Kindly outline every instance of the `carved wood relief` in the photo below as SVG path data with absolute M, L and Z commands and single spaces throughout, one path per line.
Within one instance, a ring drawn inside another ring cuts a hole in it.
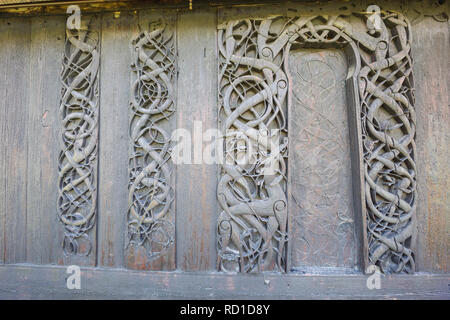
M 356 263 L 355 215 L 352 197 L 352 177 L 349 138 L 348 117 L 346 105 L 345 84 L 348 68 L 344 51 L 340 49 L 329 48 L 325 49 L 303 49 L 291 50 L 289 61 L 289 72 L 292 78 L 292 104 L 289 124 L 297 129 L 290 132 L 291 151 L 290 160 L 291 206 L 289 212 L 291 216 L 290 224 L 291 262 L 292 268 L 303 269 L 310 267 L 338 267 L 353 268 Z
M 174 28 L 169 24 L 162 22 L 153 25 L 153 30 L 141 32 L 132 42 L 132 47 L 134 51 L 134 60 L 131 66 L 135 76 L 131 89 L 131 110 L 130 131 L 131 143 L 129 164 L 128 229 L 128 246 L 143 247 L 149 259 L 156 259 L 166 252 L 174 244 L 175 230 L 174 224 L 168 218 L 171 213 L 171 204 L 174 199 L 174 191 L 171 178 L 172 173 L 171 152 L 171 133 L 165 125 L 175 111 L 175 102 L 176 60 Z
M 416 116 L 414 108 L 414 86 L 412 70 L 410 27 L 408 21 L 400 15 L 389 13 L 384 16 L 376 46 L 368 57 L 362 53 L 362 65 L 359 74 L 359 87 L 361 102 L 362 137 L 364 154 L 365 194 L 367 210 L 367 222 L 369 262 L 380 267 L 384 273 L 413 273 L 415 269 L 414 253 L 411 248 L 413 235 L 417 194 L 416 183 L 415 147 Z
M 351 54 L 347 79 L 352 96 L 348 97 L 360 111 L 358 135 L 361 156 L 364 186 L 359 191 L 366 200 L 360 212 L 368 227 L 363 233 L 369 262 L 378 266 L 386 273 L 414 272 L 415 266 L 411 247 L 416 200 L 415 163 L 415 121 L 409 24 L 405 17 L 393 12 L 382 12 L 377 23 L 363 15 L 343 16 L 275 17 L 268 19 L 249 19 L 228 21 L 218 26 L 220 122 L 222 130 L 233 129 L 232 133 L 225 133 L 228 139 L 225 145 L 226 162 L 223 166 L 218 188 L 218 199 L 222 209 L 218 223 L 218 261 L 220 270 L 245 272 L 274 270 L 283 271 L 286 266 L 287 217 L 286 166 L 287 126 L 286 118 L 292 81 L 288 66 L 290 50 L 303 47 L 345 46 Z M 278 168 L 273 175 L 264 174 L 264 166 L 269 156 L 275 156 Z M 255 146 L 253 165 L 248 165 L 240 160 L 251 144 Z M 266 137 L 280 145 L 279 154 L 273 154 Z
M 91 253 L 92 245 L 89 232 L 95 224 L 96 216 L 97 151 L 99 95 L 98 77 L 99 65 L 99 37 L 97 33 L 88 29 L 79 31 L 73 30 L 67 30 L 61 77 L 61 82 L 63 86 L 60 107 L 60 119 L 62 127 L 62 137 L 63 147 L 59 159 L 58 193 L 57 208 L 58 217 L 65 229 L 63 245 L 64 255 L 81 255 L 86 256 Z
M 219 75 L 219 89 L 221 129 L 226 136 L 225 151 L 225 160 L 217 190 L 218 200 L 223 210 L 220 214 L 218 224 L 218 252 L 219 270 L 224 271 L 256 272 L 273 270 L 280 271 L 285 270 L 286 262 L 285 257 L 287 234 L 286 165 L 287 147 L 286 103 L 288 80 L 282 66 L 284 59 L 278 48 L 272 48 L 268 42 L 272 40 L 268 33 L 271 20 L 257 21 L 232 21 L 219 27 L 218 36 L 220 56 Z M 274 162 L 273 172 L 266 172 L 270 161 Z M 251 154 L 250 159 L 244 162 L 246 154 Z

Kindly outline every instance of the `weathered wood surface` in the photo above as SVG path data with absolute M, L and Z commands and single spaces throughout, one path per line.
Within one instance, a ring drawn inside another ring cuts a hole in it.
M 450 293 L 448 287 L 450 276 L 423 274 L 395 276 L 385 276 L 380 279 L 381 289 L 367 289 L 367 277 L 363 275 L 299 275 L 291 274 L 281 277 L 275 274 L 255 275 L 232 275 L 212 273 L 185 273 L 153 272 L 113 269 L 81 268 L 81 290 L 69 290 L 66 286 L 67 273 L 65 267 L 11 265 L 9 266 L 0 266 L 0 299 L 140 299 L 271 299 L 450 299 Z
M 335 49 L 319 50 L 306 50 L 292 51 L 289 61 L 290 74 L 292 78 L 292 104 L 290 118 L 290 128 L 299 128 L 290 131 L 291 152 L 290 167 L 291 184 L 290 213 L 291 217 L 290 236 L 292 251 L 291 269 L 314 266 L 343 267 L 352 268 L 357 267 L 355 229 L 362 227 L 355 224 L 355 215 L 353 207 L 352 186 L 352 164 L 350 155 L 349 126 L 345 85 L 348 68 L 344 51 Z
M 0 121 L 0 131 L 2 135 L 6 133 L 6 107 L 4 98 L 5 98 L 7 86 L 5 85 L 7 80 L 7 74 L 6 74 L 9 51 L 9 46 L 0 45 L 0 50 L 0 68 L 0 98 L 2 98 L 0 101 L 0 110 L 1 114 Z M 6 212 L 6 201 L 5 203 L 6 195 L 6 178 L 5 174 L 7 169 L 6 164 L 6 158 L 2 156 L 0 159 L 0 168 L 1 172 L 0 177 L 0 199 L 2 200 L 0 204 L 0 263 L 4 263 L 4 255 Z M 6 19 L 0 19 L 0 43 L 5 43 L 8 39 L 8 27 Z M 0 139 L 0 150 L 4 155 L 7 151 L 7 144 L 5 139 Z
M 116 19 L 112 13 L 104 13 L 102 24 L 102 37 L 101 48 L 104 53 L 101 58 L 100 91 L 100 105 L 105 107 L 100 112 L 99 156 L 98 213 L 98 265 L 112 267 L 124 266 L 124 254 L 128 190 L 128 148 L 129 140 L 128 131 L 130 72 L 131 51 L 129 46 L 132 37 L 137 31 L 137 16 L 129 13 L 123 13 Z
M 4 263 L 4 246 L 6 210 L 6 202 L 4 201 L 6 196 L 6 190 L 5 185 L 6 179 L 5 175 L 6 171 L 6 161 L 5 157 L 0 157 L 0 169 L 2 174 L 0 174 L 0 199 L 2 199 L 0 206 L 0 263 Z M 0 48 L 0 57 L 4 57 L 0 61 L 0 91 L 1 103 L 0 113 L 1 111 L 0 124 L 0 131 L 3 136 L 6 130 L 6 106 L 4 102 L 4 98 L 6 94 L 6 81 L 7 77 L 6 72 L 7 66 L 8 46 L 2 46 Z M 0 19 L 0 42 L 4 43 L 8 40 L 7 23 L 6 19 Z M 7 150 L 7 144 L 5 139 L 0 139 L 0 150 L 4 155 Z
M 28 111 L 30 80 L 29 64 L 30 54 L 30 34 L 31 20 L 27 19 L 12 18 L 2 21 L 2 37 L 6 36 L 2 43 L 7 43 L 5 60 L 1 59 L 1 70 L 5 77 L 2 82 L 2 95 L 0 99 L 3 126 L 2 137 L 2 144 L 4 148 L 2 152 L 2 195 L 3 239 L 3 255 L 5 263 L 26 262 L 27 198 L 27 167 L 35 164 L 28 158 Z
M 450 84 L 449 67 L 450 55 L 449 22 L 438 22 L 432 18 L 428 17 L 414 24 L 412 28 L 413 40 L 414 70 L 416 85 L 417 134 L 418 184 L 419 195 L 417 213 L 418 221 L 417 225 L 418 233 L 416 248 L 418 264 L 418 269 L 429 272 L 450 272 L 450 163 L 449 159 L 450 133 L 450 119 L 449 96 Z
M 114 0 L 108 1 L 104 0 L 90 1 L 83 0 L 79 1 L 75 0 L 81 8 L 82 12 L 94 12 L 128 10 L 136 10 L 148 8 L 175 8 L 179 10 L 189 10 L 189 2 L 181 0 L 161 0 L 157 1 L 125 0 L 119 1 Z M 21 0 L 3 0 L 4 4 L 0 3 L 0 13 L 16 15 L 65 14 L 67 6 L 67 1 L 62 0 L 52 1 L 46 1 L 40 0 L 36 3 L 27 3 Z M 334 12 L 346 13 L 352 11 L 362 12 L 369 5 L 374 3 L 370 0 L 313 1 L 307 0 L 303 1 L 295 1 L 296 6 L 302 11 L 310 13 L 323 13 L 325 9 Z M 389 6 L 392 10 L 401 11 L 411 8 L 415 10 L 414 15 L 418 12 L 431 15 L 441 12 L 446 9 L 448 4 L 444 1 L 428 0 L 407 0 L 403 1 L 379 0 L 376 3 L 381 7 Z M 257 10 L 265 3 L 274 6 L 274 0 L 243 1 L 239 0 L 214 1 L 208 0 L 197 0 L 192 2 L 194 10 L 201 8 L 231 6 L 239 6 L 245 4 Z M 291 6 L 295 2 L 283 0 L 276 2 L 276 7 L 285 10 L 285 6 Z
M 201 139 L 201 132 L 194 132 L 194 122 L 201 122 L 203 131 L 217 127 L 217 67 L 216 16 L 214 10 L 205 12 L 188 12 L 179 15 L 177 25 L 179 66 L 177 112 L 177 128 L 183 128 L 191 132 L 192 143 L 196 145 L 192 151 L 192 159 L 194 164 L 179 164 L 176 168 L 176 200 L 177 206 L 176 223 L 177 269 L 189 271 L 212 270 L 216 269 L 216 223 L 219 210 L 216 198 L 217 175 L 217 165 L 196 164 L 201 162 L 201 154 L 197 153 L 199 144 L 204 145 Z
M 1 139 L 0 176 L 0 263 L 64 263 L 60 247 L 61 225 L 56 223 L 56 159 L 60 136 L 57 126 L 57 106 L 60 89 L 58 81 L 64 36 L 58 41 L 57 36 L 64 33 L 63 17 L 11 18 L 0 18 L 0 130 L 5 139 Z M 448 23 L 436 21 L 430 17 L 412 24 L 417 120 L 418 201 L 417 216 L 418 237 L 416 243 L 417 271 L 449 272 L 449 237 L 450 205 L 448 197 L 449 181 L 449 163 L 447 158 L 449 141 L 448 76 L 447 72 L 449 45 Z M 129 73 L 129 47 L 131 18 L 122 11 L 120 19 L 112 19 L 112 13 L 104 13 L 102 52 L 99 170 L 98 235 L 98 265 L 116 267 L 124 266 L 126 259 L 123 252 L 125 227 L 127 176 Z M 178 32 L 180 67 L 178 103 L 177 127 L 193 128 L 193 120 L 203 121 L 203 128 L 215 128 L 217 124 L 217 67 L 215 10 L 180 13 Z M 186 165 L 177 167 L 177 255 L 178 269 L 191 271 L 212 270 L 216 268 L 215 234 L 218 210 L 216 196 L 217 170 L 215 166 Z M 95 261 L 90 260 L 88 265 L 95 265 Z M 416 15 L 410 14 L 412 22 Z
M 56 212 L 55 208 L 57 191 L 57 173 L 60 137 L 59 132 L 59 111 L 61 58 L 64 49 L 65 27 L 65 17 L 49 17 L 36 17 L 31 19 L 31 45 L 29 65 L 30 83 L 29 95 L 30 95 L 27 111 L 28 117 L 28 166 L 27 179 L 22 182 L 27 184 L 27 190 L 26 259 L 29 262 L 40 264 L 61 263 L 63 231 L 56 218 Z

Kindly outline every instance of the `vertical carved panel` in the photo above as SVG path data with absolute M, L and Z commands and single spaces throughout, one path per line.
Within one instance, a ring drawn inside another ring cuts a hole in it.
M 173 167 L 170 154 L 171 148 L 171 133 L 169 129 L 168 122 L 175 110 L 175 96 L 176 62 L 175 41 L 173 28 L 164 22 L 152 24 L 152 30 L 140 33 L 132 42 L 134 53 L 134 60 L 131 66 L 135 76 L 131 89 L 131 110 L 130 131 L 131 143 L 129 164 L 128 231 L 128 246 L 141 247 L 145 249 L 148 260 L 152 261 L 164 255 L 174 244 L 174 228 L 171 205 L 174 198 L 173 180 L 171 178 Z
M 345 91 L 345 81 L 348 68 L 344 51 L 337 49 L 302 50 L 291 51 L 289 62 L 289 70 L 292 77 L 292 106 L 290 116 L 290 124 L 296 128 L 290 135 L 292 149 L 290 153 L 291 161 L 291 213 L 290 238 L 292 246 L 292 266 L 301 268 L 317 266 L 324 267 L 342 267 L 353 268 L 356 262 L 354 212 L 352 201 L 352 188 L 348 120 Z
M 359 85 L 361 102 L 364 157 L 365 191 L 367 210 L 368 246 L 370 263 L 377 265 L 386 273 L 414 272 L 415 268 L 414 256 L 411 246 L 414 228 L 416 197 L 415 133 L 416 129 L 414 103 L 411 50 L 411 35 L 408 21 L 402 15 L 391 13 L 385 13 L 379 31 L 370 30 L 378 36 L 376 45 L 369 56 L 366 51 L 361 50 L 362 66 L 359 76 Z
M 96 208 L 97 152 L 99 92 L 98 85 L 99 57 L 98 45 L 99 41 L 98 34 L 89 30 L 75 31 L 67 30 L 65 49 L 61 79 L 63 87 L 60 108 L 60 118 L 63 132 L 62 133 L 63 149 L 60 154 L 58 183 L 59 193 L 57 206 L 59 219 L 64 224 L 65 232 L 63 247 L 65 254 L 86 256 L 90 254 L 92 249 L 92 240 L 89 236 L 89 232 L 95 224 L 96 218 Z
M 226 136 L 225 150 L 225 165 L 223 165 L 217 193 L 222 210 L 218 223 L 218 256 L 220 271 L 244 272 L 267 271 L 284 271 L 287 233 L 286 165 L 287 135 L 286 117 L 287 77 L 282 69 L 283 52 L 270 47 L 267 43 L 277 39 L 268 34 L 270 21 L 246 21 L 232 21 L 220 26 L 218 38 L 220 51 L 219 82 L 221 128 Z
M 353 55 L 348 78 L 358 84 L 348 101 L 360 101 L 361 117 L 355 131 L 361 126 L 358 139 L 362 146 L 359 151 L 363 164 L 364 185 L 358 192 L 365 197 L 365 207 L 361 209 L 367 224 L 367 239 L 363 239 L 369 262 L 378 266 L 386 273 L 414 272 L 415 266 L 411 247 L 416 194 L 415 171 L 415 120 L 410 45 L 411 37 L 407 20 L 398 13 L 383 12 L 374 17 L 314 16 L 305 17 L 235 20 L 219 24 L 219 92 L 222 127 L 228 140 L 225 144 L 226 163 L 223 167 L 218 187 L 218 200 L 223 209 L 218 222 L 218 257 L 220 270 L 245 272 L 284 269 L 287 220 L 285 185 L 286 126 L 285 113 L 286 96 L 292 79 L 288 72 L 287 63 L 291 48 L 331 45 L 347 46 Z M 276 157 L 278 169 L 273 175 L 264 174 L 264 164 L 271 153 L 269 145 L 263 142 L 267 138 L 277 141 L 283 151 Z M 250 166 L 242 161 L 243 154 L 250 150 L 255 159 Z

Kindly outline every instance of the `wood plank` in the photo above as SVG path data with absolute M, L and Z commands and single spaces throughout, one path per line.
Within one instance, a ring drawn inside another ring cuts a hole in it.
M 0 134 L 5 137 L 6 131 L 6 120 L 7 110 L 6 106 L 7 78 L 7 68 L 10 46 L 2 45 L 0 47 Z M 0 263 L 4 263 L 4 248 L 5 244 L 4 239 L 5 233 L 6 211 L 6 176 L 5 174 L 7 170 L 5 157 L 1 156 L 0 159 Z M 8 39 L 8 30 L 7 19 L 0 19 L 0 43 L 7 43 Z M 7 143 L 6 139 L 0 139 L 0 150 L 3 155 L 6 154 Z
M 26 257 L 27 262 L 42 264 L 57 263 L 57 257 L 62 255 L 61 244 L 63 233 L 57 221 L 56 209 L 58 162 L 60 141 L 58 120 L 59 114 L 61 58 L 64 50 L 65 24 L 65 18 L 56 16 L 32 18 L 31 25 L 30 74 L 29 102 L 28 107 L 28 158 L 29 162 L 27 176 L 27 205 L 26 246 L 27 250 Z
M 418 232 L 417 242 L 412 244 L 416 247 L 416 256 L 417 270 L 431 272 L 450 272 L 450 199 L 449 195 L 450 183 L 450 164 L 449 160 L 450 130 L 450 115 L 449 100 L 450 80 L 448 70 L 450 58 L 450 32 L 448 22 L 439 22 L 431 17 L 427 17 L 412 26 L 412 52 L 414 61 L 413 68 L 415 79 L 415 108 L 417 115 L 417 127 L 416 140 L 417 152 L 415 156 L 417 167 L 417 186 L 418 194 L 416 215 Z
M 6 110 L 4 138 L 6 145 L 5 156 L 5 206 L 6 214 L 4 232 L 4 255 L 5 263 L 26 262 L 26 246 L 27 204 L 26 200 L 27 184 L 27 170 L 28 162 L 27 155 L 28 147 L 27 134 L 29 80 L 30 38 L 30 19 L 10 18 L 7 22 L 8 37 L 7 42 L 10 47 L 8 51 L 8 64 L 6 70 L 6 94 L 4 98 Z
M 137 235 L 128 234 L 128 224 L 125 226 L 127 234 L 126 239 L 125 263 L 128 268 L 144 270 L 174 270 L 176 266 L 175 262 L 176 242 L 172 241 L 168 248 L 149 241 L 150 237 L 156 237 L 151 239 L 164 242 L 169 239 L 175 240 L 176 200 L 176 196 L 171 203 L 166 215 L 159 220 L 164 222 L 163 233 L 155 232 L 149 223 L 143 227 L 151 227 L 151 236 L 145 240 L 144 245 L 135 245 L 129 240 L 135 240 Z M 177 31 L 176 24 L 176 12 L 168 10 L 164 11 L 159 10 L 155 11 L 142 10 L 138 12 L 138 32 L 129 37 L 130 41 L 144 31 L 150 32 L 165 25 L 165 30 L 163 36 L 165 40 L 170 42 L 159 45 L 163 53 L 154 50 L 149 48 L 146 53 L 149 56 L 152 51 L 152 57 L 162 65 L 166 65 L 167 61 L 163 54 L 167 54 L 171 47 L 174 51 L 175 57 L 168 57 L 176 62 Z M 175 99 L 175 104 L 173 108 L 174 113 L 164 113 L 165 118 L 157 121 L 156 126 L 162 129 L 170 136 L 176 127 L 178 107 L 176 103 L 176 96 L 177 85 L 176 74 L 174 76 L 172 83 L 174 92 L 171 98 Z M 174 194 L 176 177 L 175 172 L 175 167 L 170 159 L 164 164 L 169 172 L 169 176 L 159 177 L 162 179 L 168 179 L 167 184 L 171 190 L 169 193 Z M 129 157 L 134 154 L 133 147 L 135 142 L 132 139 L 131 135 L 133 125 L 139 117 L 135 117 L 132 109 L 130 107 L 129 112 L 130 121 L 127 125 L 128 129 Z M 127 70 L 132 82 L 136 81 L 137 74 L 131 69 L 132 59 L 130 58 L 126 63 Z M 150 162 L 143 162 L 139 165 L 148 165 L 156 159 L 152 158 Z M 128 90 L 127 97 L 131 98 L 132 91 Z M 159 212 L 162 206 L 157 206 L 154 211 Z M 128 207 L 126 213 L 129 219 L 133 219 L 128 211 Z M 163 114 L 159 113 L 153 117 L 154 120 Z M 129 171 L 133 163 L 130 158 Z M 127 205 L 130 206 L 127 192 Z M 150 125 L 152 118 L 145 124 Z M 154 144 L 152 146 L 161 147 L 161 145 Z M 162 158 L 168 159 L 168 154 Z M 170 33 L 173 38 L 169 41 Z M 170 195 L 165 200 L 170 199 Z M 131 178 L 131 174 L 127 179 Z
M 361 274 L 349 275 L 307 275 L 291 274 L 282 276 L 275 274 L 246 274 L 190 273 L 153 272 L 92 268 L 81 268 L 81 290 L 68 290 L 65 282 L 67 278 L 66 268 L 58 266 L 37 266 L 3 265 L 0 268 L 0 278 L 2 282 L 0 289 L 0 296 L 4 299 L 150 299 L 251 299 L 258 300 L 269 299 L 273 300 L 302 299 L 450 299 L 448 285 L 450 278 L 449 274 L 424 274 L 393 276 L 382 276 L 380 280 L 380 289 L 368 289 L 367 284 L 368 277 Z M 167 314 L 175 318 L 179 310 L 170 307 Z
M 102 41 L 101 46 L 102 50 L 100 88 L 101 93 L 100 102 L 102 109 L 100 115 L 98 200 L 98 265 L 112 267 L 124 266 L 124 253 L 128 191 L 128 130 L 129 122 L 128 117 L 129 111 L 130 83 L 131 79 L 130 66 L 131 60 L 130 41 L 137 32 L 137 16 L 126 13 L 122 13 L 119 18 L 114 18 L 113 13 L 104 13 L 102 27 Z
M 193 144 L 201 145 L 205 144 L 194 136 L 194 122 L 201 123 L 203 131 L 217 128 L 218 124 L 217 113 L 217 47 L 216 30 L 217 26 L 215 11 L 205 11 L 184 12 L 178 16 L 178 43 L 179 63 L 177 128 L 187 129 L 191 133 Z M 218 165 L 196 164 L 179 164 L 176 169 L 177 175 L 176 195 L 177 207 L 177 269 L 189 271 L 212 270 L 216 269 L 216 227 L 219 211 L 216 193 L 218 180 Z M 195 157 L 195 146 L 191 155 Z

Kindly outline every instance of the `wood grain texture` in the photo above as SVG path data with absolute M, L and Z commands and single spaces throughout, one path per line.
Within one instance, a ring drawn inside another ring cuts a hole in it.
M 194 121 L 201 122 L 203 131 L 217 127 L 217 65 L 216 18 L 215 11 L 196 11 L 179 14 L 177 29 L 178 36 L 179 74 L 178 81 L 177 128 L 187 129 L 191 133 L 193 144 L 203 145 L 202 141 L 196 138 L 194 132 Z M 198 164 L 178 164 L 176 168 L 177 181 L 176 186 L 176 196 L 177 208 L 176 223 L 177 269 L 190 271 L 211 270 L 216 269 L 216 224 L 219 211 L 217 203 L 216 192 L 218 172 L 216 165 Z M 191 153 L 194 159 L 195 146 Z
M 61 244 L 63 236 L 56 219 L 57 171 L 59 151 L 58 121 L 60 92 L 59 72 L 61 68 L 60 61 L 64 46 L 65 26 L 65 18 L 52 16 L 54 17 L 35 17 L 31 19 L 30 79 L 30 86 L 29 91 L 30 97 L 27 111 L 28 117 L 28 151 L 27 192 L 26 261 L 31 263 L 44 264 L 57 263 L 58 257 L 62 255 Z
M 299 275 L 292 274 L 281 276 L 275 274 L 255 275 L 242 274 L 190 273 L 151 272 L 127 270 L 116 270 L 96 268 L 81 268 L 81 290 L 68 290 L 65 284 L 66 268 L 62 267 L 36 266 L 0 266 L 0 278 L 2 282 L 0 289 L 0 296 L 4 299 L 115 299 L 227 299 L 258 300 L 269 299 L 273 300 L 292 299 L 444 299 L 450 299 L 449 289 L 450 275 L 436 275 L 424 274 L 393 276 L 382 276 L 381 281 L 381 289 L 371 290 L 366 287 L 367 277 L 363 275 Z M 180 310 L 170 308 L 165 315 L 175 319 Z
M 418 225 L 418 236 L 416 246 L 418 270 L 432 272 L 450 272 L 450 199 L 449 195 L 450 183 L 450 163 L 448 158 L 450 141 L 450 113 L 448 93 L 450 88 L 449 69 L 449 54 L 450 50 L 449 37 L 449 22 L 436 22 L 433 18 L 428 17 L 413 25 L 413 46 L 414 70 L 416 85 L 417 141 L 418 177 L 417 176 L 419 195 L 417 213 Z
M 123 14 L 116 19 L 111 12 L 103 15 L 101 48 L 104 53 L 101 60 L 100 95 L 100 105 L 104 106 L 100 115 L 99 155 L 98 216 L 98 266 L 119 267 L 124 265 L 124 253 L 127 206 L 128 164 L 128 122 L 130 70 L 131 53 L 129 47 L 131 39 L 137 29 L 137 20 L 135 15 Z
M 31 23 L 30 19 L 11 18 L 6 21 L 6 27 L 8 48 L 7 67 L 2 71 L 6 73 L 6 88 L 2 103 L 5 110 L 5 124 L 3 136 L 6 146 L 3 156 L 5 165 L 3 174 L 5 178 L 5 190 L 4 207 L 5 213 L 4 236 L 4 257 L 5 263 L 25 262 L 26 256 L 27 200 L 27 172 L 28 160 L 27 156 L 28 146 L 27 132 L 28 124 L 29 80 L 30 38 L 30 29 Z
M 9 46 L 2 45 L 0 48 L 0 133 L 3 137 L 6 131 L 6 118 L 7 110 L 5 101 L 7 86 L 7 67 L 9 52 Z M 7 169 L 6 164 L 6 159 L 2 156 L 0 159 L 0 263 L 4 263 L 4 248 L 5 243 L 4 239 L 5 235 L 6 209 L 6 197 L 7 193 L 6 186 L 6 178 L 5 174 Z M 0 43 L 6 43 L 8 40 L 8 27 L 6 19 L 0 19 Z M 0 151 L 2 154 L 6 154 L 7 143 L 5 139 L 0 139 Z

